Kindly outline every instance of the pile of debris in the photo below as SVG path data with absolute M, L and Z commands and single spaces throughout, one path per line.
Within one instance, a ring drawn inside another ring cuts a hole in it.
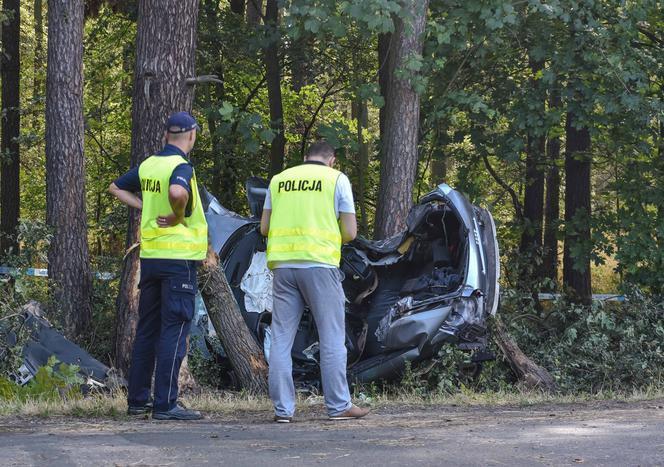
M 76 365 L 79 369 L 78 374 L 84 382 L 80 390 L 85 394 L 93 390 L 112 390 L 122 387 L 126 387 L 126 381 L 117 374 L 114 369 L 110 368 L 97 360 L 80 347 L 63 336 L 44 316 L 44 311 L 39 303 L 31 301 L 21 309 L 13 323 L 4 322 L 0 321 L 0 361 L 9 357 L 11 349 L 21 345 L 21 365 L 10 373 L 8 377 L 21 386 L 27 385 L 36 375 L 40 367 L 47 365 L 50 357 L 55 357 L 57 361 L 69 365 Z M 25 340 L 19 337 L 25 335 Z

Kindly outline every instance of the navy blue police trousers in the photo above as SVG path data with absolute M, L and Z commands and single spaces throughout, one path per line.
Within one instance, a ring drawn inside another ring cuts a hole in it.
M 133 349 L 128 381 L 128 405 L 133 406 L 143 406 L 150 400 L 152 376 L 154 372 L 154 411 L 158 412 L 171 410 L 177 403 L 179 370 L 187 348 L 186 341 L 194 314 L 197 285 L 196 261 L 158 259 L 140 259 L 140 284 L 139 319 Z

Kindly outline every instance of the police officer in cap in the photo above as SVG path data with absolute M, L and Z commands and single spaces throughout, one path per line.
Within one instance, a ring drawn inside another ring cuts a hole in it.
M 202 418 L 200 412 L 188 409 L 178 403 L 178 376 L 181 363 L 186 353 L 186 340 L 194 313 L 197 288 L 197 263 L 205 258 L 208 244 L 207 224 L 203 210 L 193 167 L 187 158 L 195 143 L 198 126 L 194 118 L 186 112 L 178 112 L 169 117 L 165 134 L 166 144 L 161 152 L 148 158 L 111 184 L 108 190 L 126 205 L 141 210 L 140 243 L 140 289 L 139 316 L 128 379 L 128 414 L 133 415 L 144 414 L 152 410 L 154 420 L 194 420 Z M 151 383 L 154 372 L 154 399 L 151 398 Z

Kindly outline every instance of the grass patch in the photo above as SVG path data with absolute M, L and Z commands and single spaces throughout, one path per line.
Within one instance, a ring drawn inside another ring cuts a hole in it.
M 377 393 L 368 395 L 358 391 L 353 399 L 358 403 L 375 409 L 397 407 L 423 408 L 437 406 L 483 407 L 518 406 L 528 406 L 540 404 L 567 404 L 612 401 L 636 402 L 664 398 L 664 391 L 660 388 L 647 388 L 630 392 L 601 392 L 594 394 L 553 395 L 536 392 L 475 392 L 466 390 L 456 394 L 431 394 L 425 395 L 408 391 Z M 126 395 L 120 391 L 112 394 L 96 394 L 84 398 L 58 401 L 38 400 L 0 400 L 0 417 L 11 417 L 15 416 L 44 418 L 66 416 L 80 418 L 99 418 L 122 419 L 128 418 L 126 414 Z M 265 397 L 258 397 L 242 393 L 204 391 L 199 394 L 191 394 L 182 397 L 183 402 L 188 406 L 212 415 L 231 415 L 253 413 L 270 413 L 272 409 L 271 401 Z M 298 396 L 298 410 L 323 409 L 323 397 L 318 395 Z

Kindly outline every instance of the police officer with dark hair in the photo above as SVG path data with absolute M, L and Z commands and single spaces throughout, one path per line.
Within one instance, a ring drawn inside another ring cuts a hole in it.
M 141 210 L 140 245 L 140 287 L 139 316 L 128 379 L 128 414 L 133 415 L 144 414 L 152 410 L 154 420 L 194 420 L 203 418 L 199 411 L 187 409 L 178 403 L 178 376 L 181 363 L 186 353 L 186 340 L 194 313 L 197 288 L 197 263 L 206 257 L 208 243 L 207 224 L 203 210 L 193 167 L 187 158 L 195 143 L 198 126 L 194 118 L 186 112 L 178 112 L 169 117 L 165 132 L 166 144 L 162 151 L 150 157 L 111 184 L 108 190 L 126 205 Z M 154 401 L 151 401 L 151 383 L 154 372 Z

